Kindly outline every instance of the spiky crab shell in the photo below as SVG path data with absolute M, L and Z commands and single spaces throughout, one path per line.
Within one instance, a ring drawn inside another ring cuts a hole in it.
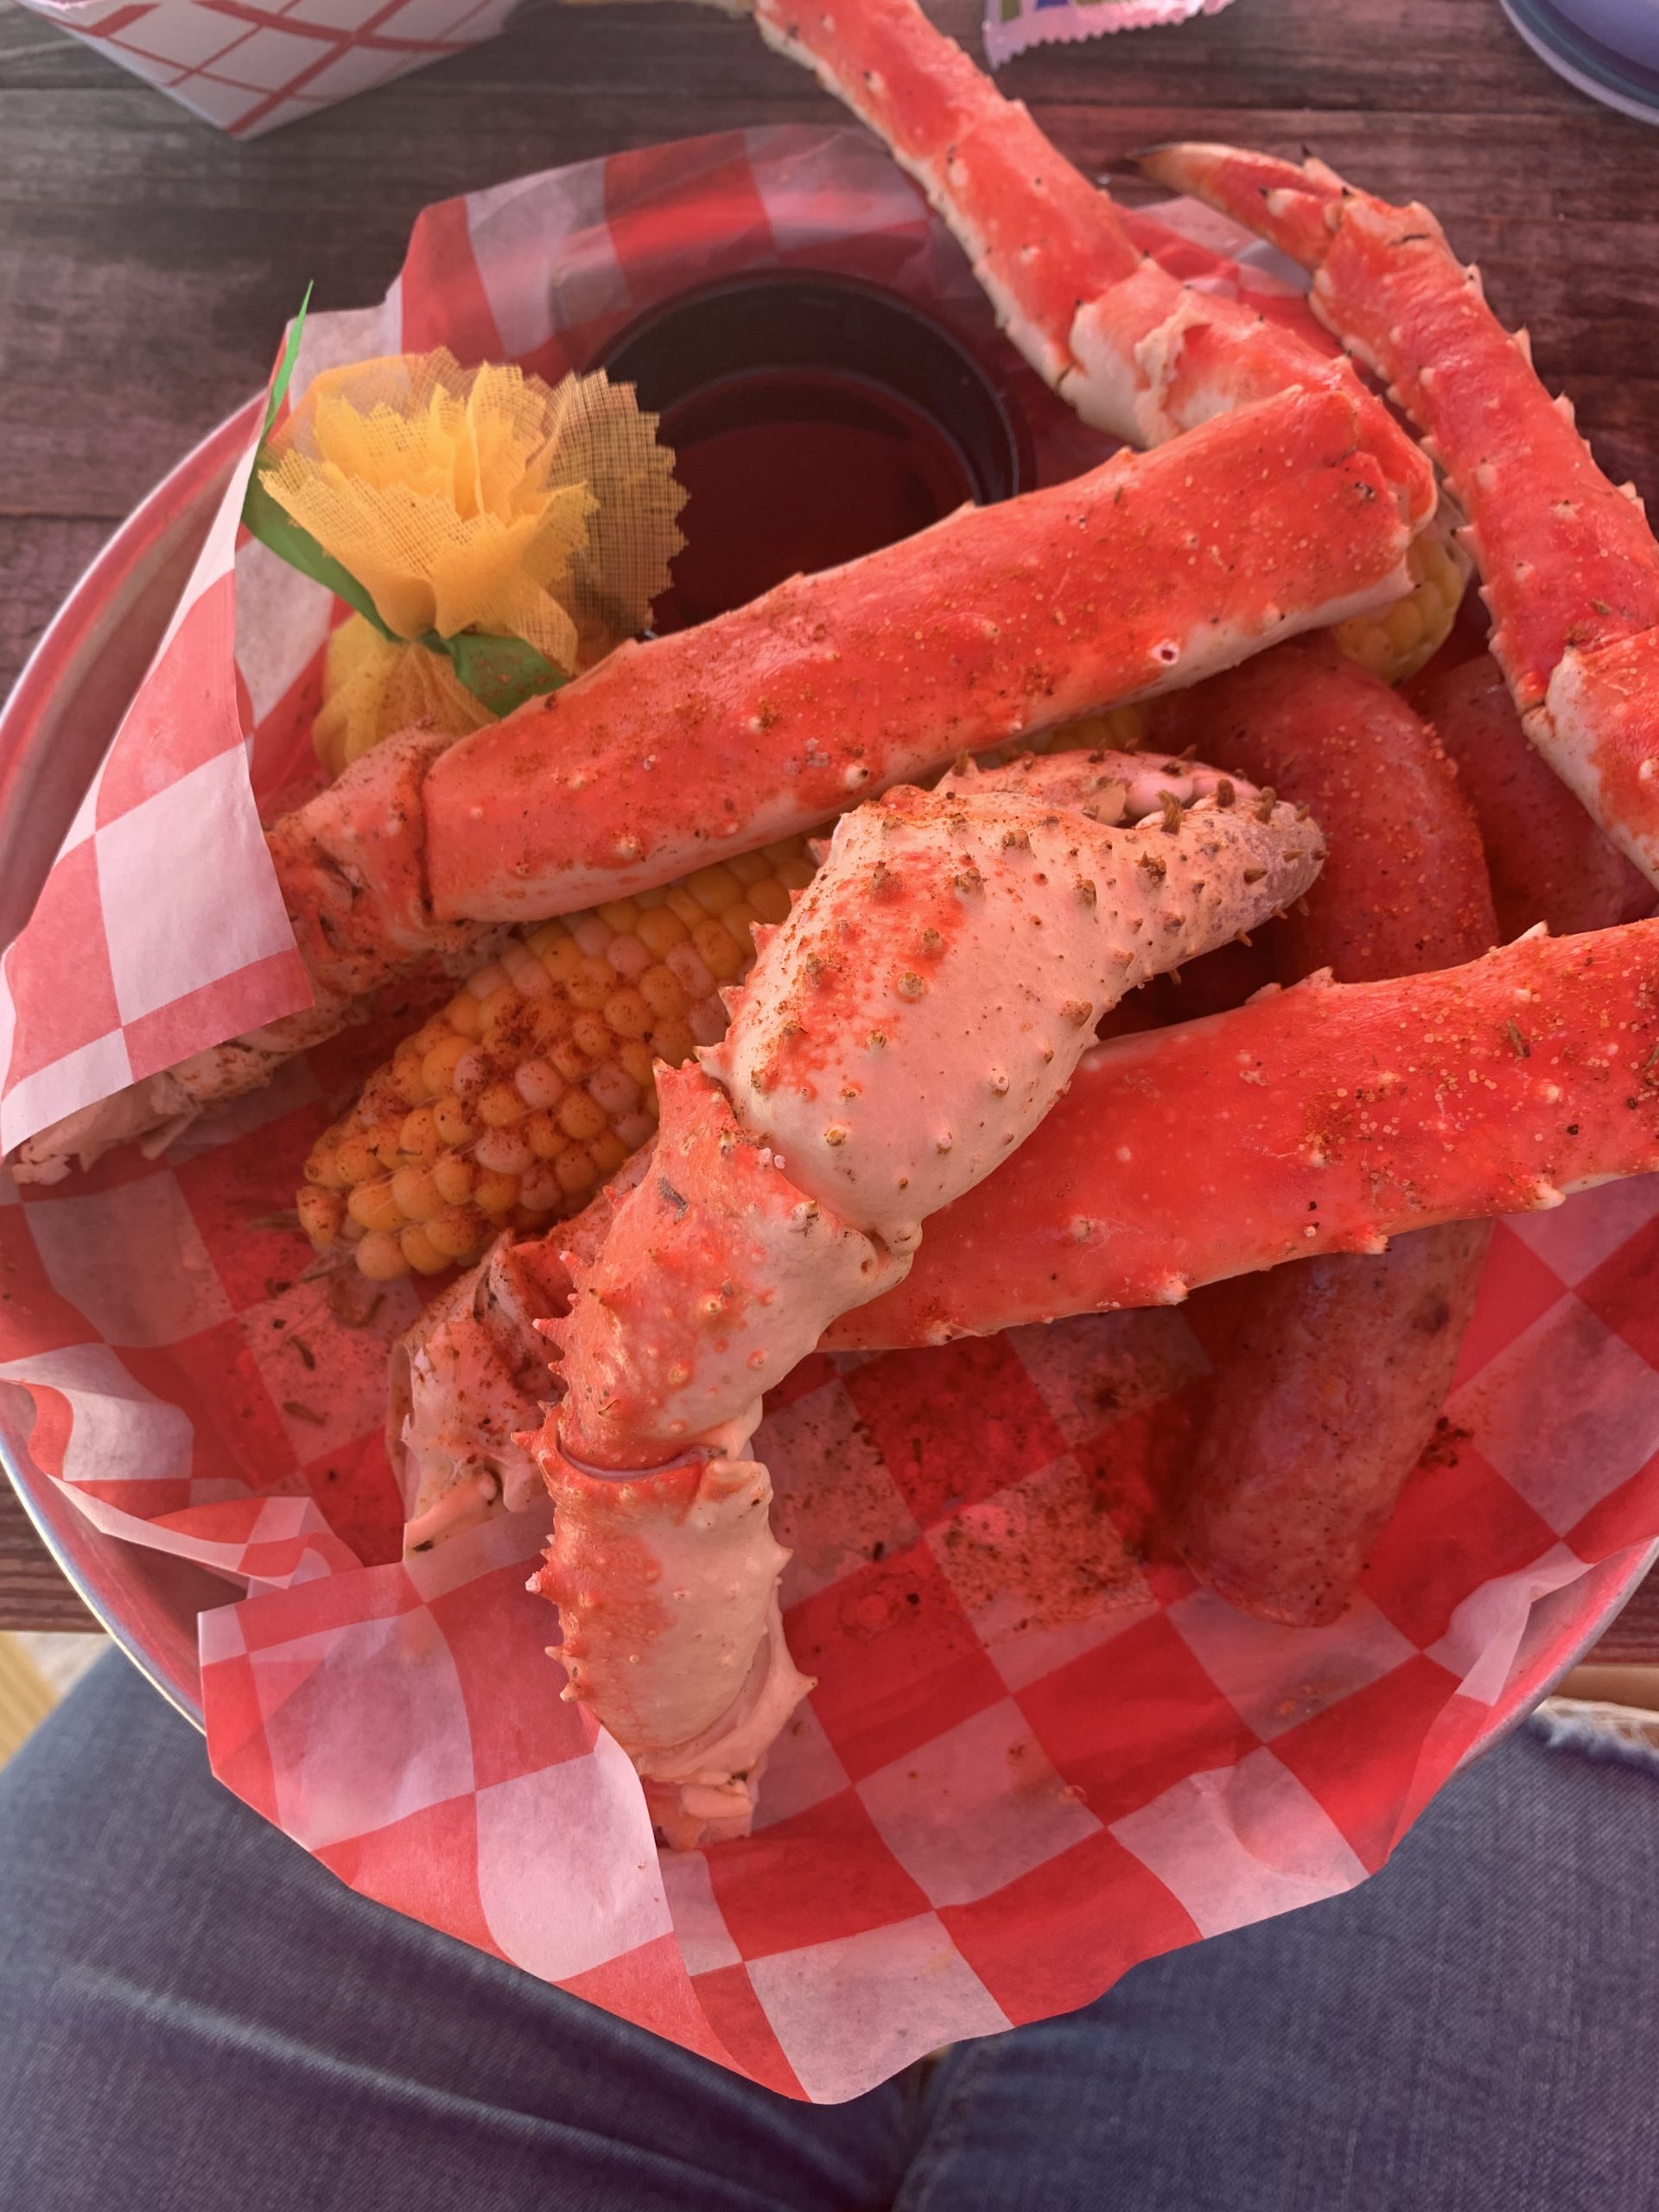
M 1116 1039 L 1085 1058 L 1065 1098 L 998 1173 L 934 1219 L 907 1281 L 829 1332 L 831 1350 L 912 1344 L 1115 1306 L 1179 1302 L 1195 1285 L 1321 1252 L 1376 1249 L 1387 1236 L 1436 1223 L 1554 1206 L 1573 1188 L 1659 1168 L 1659 920 L 1573 938 L 1529 936 L 1459 969 L 1402 981 L 1339 987 L 1319 977 L 1205 1021 Z
M 592 1261 L 576 1262 L 569 1315 L 545 1327 L 560 1349 L 567 1395 L 543 1441 L 551 1450 L 560 1433 L 579 1459 L 620 1471 L 659 1464 L 684 1443 L 701 1440 L 737 1449 L 758 1421 L 760 1396 L 814 1346 L 828 1317 L 886 1286 L 899 1270 L 880 1248 L 801 1191 L 768 1146 L 738 1125 L 725 1092 L 702 1071 L 689 1067 L 659 1073 L 662 1119 L 651 1162 L 636 1187 L 617 1209 L 609 1233 Z
M 1399 207 L 1355 189 L 1319 161 L 1296 164 L 1229 146 L 1183 143 L 1143 156 L 1147 173 L 1228 212 L 1312 269 L 1314 310 L 1377 375 L 1421 429 L 1469 516 L 1467 536 L 1494 619 L 1492 646 L 1532 741 L 1644 874 L 1659 880 L 1659 551 L 1632 486 L 1615 486 L 1595 464 L 1566 399 L 1552 397 L 1535 372 L 1526 334 L 1508 332 L 1488 307 L 1477 269 L 1458 262 L 1433 213 L 1417 204 Z
M 1174 449 L 1116 457 L 1084 476 L 987 508 L 965 508 L 920 534 L 836 569 L 792 582 L 695 630 L 623 648 L 560 693 L 454 745 L 435 762 L 424 786 L 429 890 L 437 915 L 509 920 L 613 899 L 826 817 L 863 793 L 1109 702 L 1149 696 L 1246 657 L 1274 639 L 1402 595 L 1407 535 L 1348 394 L 1295 391 L 1200 427 Z
M 985 73 L 910 0 L 859 0 L 857 6 L 804 7 L 797 0 L 759 0 L 753 10 L 763 39 L 805 66 L 881 137 L 962 244 L 1009 336 L 1037 371 L 1090 422 L 1136 444 L 1155 443 L 1293 385 L 1345 391 L 1359 410 L 1366 441 L 1382 461 L 1391 489 L 1414 530 L 1434 511 L 1433 474 L 1423 457 L 1348 367 L 1249 304 L 1189 289 L 1142 251 L 1111 200 L 1055 149 L 1022 104 L 1007 100 Z
M 737 1121 L 785 1159 L 795 1186 L 900 1253 L 914 1249 L 926 1218 L 982 1179 L 1028 1135 L 1065 1088 L 1101 1016 L 1139 983 L 1255 925 L 1309 887 L 1324 856 L 1318 824 L 1265 796 L 1248 807 L 1170 804 L 1154 822 L 1112 829 L 1022 794 L 976 786 L 938 796 L 904 787 L 842 819 L 825 865 L 756 963 L 726 1040 L 704 1059 L 729 1090 Z
M 750 1680 L 758 1653 L 764 1656 L 779 1576 L 789 1555 L 769 1534 L 771 1484 L 765 1467 L 753 1460 L 702 1456 L 643 1481 L 617 1482 L 588 1476 L 545 1446 L 538 1454 L 556 1505 L 554 1538 L 531 1587 L 560 1607 L 568 1699 L 591 1705 L 626 1746 L 641 1773 L 717 1787 L 752 1764 L 809 1684 L 785 1661 L 770 1687 Z M 771 1724 L 762 1741 L 739 1740 L 740 1722 Z

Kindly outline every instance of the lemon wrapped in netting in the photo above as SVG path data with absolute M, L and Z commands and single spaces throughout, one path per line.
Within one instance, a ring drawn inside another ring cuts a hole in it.
M 320 758 L 334 772 L 379 739 L 422 719 L 459 734 L 494 717 L 441 648 L 459 637 L 517 639 L 548 663 L 553 683 L 589 664 L 644 626 L 683 541 L 676 520 L 686 495 L 672 476 L 673 454 L 657 442 L 657 417 L 640 410 L 632 388 L 597 374 L 566 377 L 556 388 L 508 365 L 462 368 L 445 349 L 396 356 L 322 372 L 269 442 L 259 479 L 271 499 L 361 587 L 374 612 L 354 614 L 332 639 L 316 734 Z

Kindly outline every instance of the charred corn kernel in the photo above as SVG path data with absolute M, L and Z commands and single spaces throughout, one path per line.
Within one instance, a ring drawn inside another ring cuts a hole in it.
M 423 1068 L 423 1055 L 406 1050 L 400 1050 L 395 1058 L 390 1073 L 391 1082 L 406 1105 L 417 1107 L 428 1096 Z
M 595 1071 L 585 1086 L 588 1094 L 609 1120 L 638 1108 L 641 1094 L 641 1086 L 636 1084 L 619 1062 L 610 1062 Z
M 707 917 L 717 917 L 741 897 L 742 887 L 737 878 L 723 865 L 716 864 L 695 872 L 686 879 L 686 887 Z
M 611 1032 L 618 1038 L 634 1039 L 641 1039 L 650 1032 L 655 1019 L 653 1009 L 638 989 L 627 988 L 613 993 L 602 1009 L 604 1020 Z
M 527 1103 L 520 1095 L 514 1083 L 509 1081 L 492 1084 L 478 1096 L 475 1109 L 477 1117 L 488 1130 L 508 1128 L 523 1119 L 528 1109 Z
M 523 1173 L 531 1165 L 535 1156 L 531 1147 L 518 1128 L 487 1128 L 478 1141 L 473 1154 L 479 1166 L 488 1173 L 516 1177 Z
M 337 1192 L 308 1185 L 299 1192 L 296 1202 L 301 1224 L 315 1249 L 324 1250 L 335 1240 L 346 1212 L 345 1205 Z
M 722 921 L 709 919 L 693 932 L 693 942 L 699 955 L 716 982 L 722 982 L 734 979 L 749 957 L 744 947 L 729 934 Z
M 569 1083 L 579 1082 L 583 1078 L 591 1063 L 588 1057 L 582 1049 L 574 1034 L 568 1034 L 552 1048 L 548 1056 L 557 1071 Z
M 435 1099 L 432 1109 L 435 1122 L 442 1144 L 447 1147 L 454 1148 L 472 1142 L 477 1133 L 476 1125 L 460 1100 L 453 1096 Z
M 447 1201 L 438 1187 L 433 1173 L 423 1166 L 406 1166 L 397 1170 L 391 1179 L 391 1196 L 402 1215 L 411 1223 L 425 1223 L 444 1210 Z
M 553 1160 L 569 1141 L 552 1112 L 542 1110 L 531 1114 L 523 1125 L 523 1135 L 537 1160 L 543 1162 Z
M 418 1222 L 410 1222 L 398 1232 L 397 1241 L 402 1256 L 410 1267 L 421 1274 L 440 1273 L 450 1264 L 449 1255 L 433 1241 L 428 1230 Z
M 355 1185 L 365 1183 L 378 1174 L 380 1164 L 373 1151 L 370 1140 L 365 1135 L 359 1133 L 348 1136 L 341 1142 L 335 1154 L 336 1166 L 340 1176 L 346 1184 Z
M 613 1128 L 607 1128 L 589 1142 L 588 1148 L 601 1177 L 609 1177 L 620 1168 L 629 1155 L 629 1147 L 620 1141 Z
M 525 1171 L 519 1179 L 519 1201 L 522 1206 L 537 1214 L 554 1213 L 561 1209 L 565 1192 L 556 1173 L 556 1163 L 539 1159 Z
M 480 1009 L 484 1033 L 487 1033 L 519 1012 L 522 1003 L 522 995 L 505 980 L 482 1002 Z
M 1376 614 L 1356 617 L 1336 626 L 1335 634 L 1342 651 L 1389 683 L 1402 683 L 1421 669 L 1448 637 L 1471 570 L 1454 537 L 1456 517 L 1444 512 L 1427 530 L 1420 532 L 1407 549 L 1407 567 L 1413 588 L 1405 596 Z
M 401 1159 L 401 1139 L 403 1115 L 396 1115 L 380 1119 L 376 1124 L 372 1140 L 377 1157 L 382 1167 L 389 1171 L 397 1166 Z
M 787 918 L 791 904 L 788 887 L 774 876 L 749 886 L 746 895 L 748 904 L 766 924 L 779 925 Z
M 375 1230 L 364 1235 L 356 1246 L 355 1255 L 356 1265 L 361 1273 L 372 1281 L 391 1281 L 408 1271 L 409 1263 L 397 1236 L 388 1230 Z
M 569 932 L 561 928 L 540 952 L 542 964 L 555 988 L 563 990 L 580 974 L 583 956 Z
M 651 1033 L 650 1042 L 656 1057 L 671 1066 L 681 1065 L 691 1058 L 696 1048 L 696 1040 L 686 1020 L 678 1019 L 658 1024 Z
M 516 1091 L 531 1109 L 543 1109 L 555 1104 L 567 1086 L 564 1079 L 549 1062 L 542 1058 L 531 1058 L 516 1070 L 512 1080 Z
M 584 956 L 577 974 L 564 988 L 571 1005 L 583 1011 L 598 1011 L 616 986 L 616 973 L 608 962 L 601 957 Z
M 1136 752 L 1146 741 L 1150 726 L 1145 709 L 1134 704 L 1102 710 L 1061 724 L 1029 744 L 1017 744 L 999 749 L 999 756 L 1011 755 L 1023 749 L 1040 752 L 1097 749 Z
M 475 1204 L 491 1214 L 504 1213 L 516 1203 L 518 1193 L 518 1175 L 485 1170 L 478 1174 L 474 1184 L 474 1198 Z
M 350 1213 L 366 1230 L 395 1230 L 404 1217 L 393 1194 L 390 1177 L 376 1182 L 361 1184 L 353 1188 L 347 1204 Z
M 568 1198 L 579 1198 L 586 1193 L 598 1179 L 598 1170 L 590 1153 L 582 1144 L 571 1143 L 552 1164 L 555 1174 Z
M 423 1057 L 422 1072 L 429 1096 L 437 1097 L 448 1090 L 453 1082 L 456 1068 L 472 1048 L 469 1039 L 455 1033 L 442 1039 Z
M 450 1153 L 435 1161 L 430 1171 L 434 1185 L 448 1208 L 463 1206 L 471 1196 L 476 1171 L 470 1159 L 460 1153 Z
M 685 942 L 688 933 L 687 925 L 671 908 L 665 905 L 648 911 L 641 915 L 637 932 L 639 940 L 659 962 L 674 945 Z
M 451 1262 L 467 1260 L 476 1255 L 493 1232 L 486 1217 L 474 1209 L 452 1205 L 425 1225 L 427 1236 L 434 1247 Z
M 664 962 L 681 984 L 690 1002 L 707 997 L 714 988 L 715 978 L 692 941 L 672 950 Z M 705 917 L 698 927 L 707 926 Z
M 654 1053 L 649 1043 L 637 1039 L 624 1039 L 619 1046 L 618 1062 L 642 1092 L 650 1092 L 654 1087 Z
M 400 1146 L 403 1153 L 413 1159 L 423 1160 L 435 1158 L 442 1147 L 435 1111 L 431 1104 L 417 1105 L 404 1119 L 400 1135 Z
M 719 987 L 739 981 L 753 957 L 755 929 L 787 916 L 791 893 L 812 879 L 804 840 L 790 839 L 699 870 L 683 884 L 659 887 L 512 935 L 367 1083 L 354 1110 L 322 1136 L 307 1163 L 300 1217 L 319 1250 L 351 1249 L 380 1280 L 412 1268 L 422 1273 L 477 1257 L 504 1225 L 541 1225 L 573 1211 L 652 1135 L 658 1117 L 654 1075 L 658 1058 L 677 1065 L 725 1031 Z
M 606 957 L 616 974 L 631 982 L 652 964 L 652 957 L 648 948 L 635 936 L 615 938 L 607 950 Z
M 571 1090 L 555 1110 L 559 1124 L 569 1138 L 578 1143 L 583 1143 L 598 1134 L 606 1125 L 605 1111 L 585 1090 Z
M 613 1033 L 601 1013 L 595 1011 L 578 1014 L 572 1025 L 571 1041 L 582 1057 L 582 1074 L 590 1066 L 608 1056 L 613 1046 Z

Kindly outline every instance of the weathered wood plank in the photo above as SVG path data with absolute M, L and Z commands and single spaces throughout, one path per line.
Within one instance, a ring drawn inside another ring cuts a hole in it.
M 1586 1664 L 1659 1666 L 1659 1569 L 1656 1569 L 1637 1591 L 1615 1622 L 1587 1656 Z
M 0 515 L 0 696 L 4 695 L 41 632 L 109 533 L 101 519 L 22 518 Z
M 14 1630 L 29 1630 L 85 1631 L 97 1625 L 46 1550 L 3 1476 L 0 1476 L 0 1627 Z

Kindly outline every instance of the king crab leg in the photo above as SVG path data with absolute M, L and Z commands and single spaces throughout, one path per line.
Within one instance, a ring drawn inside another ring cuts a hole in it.
M 1432 470 L 1421 452 L 1346 365 L 1254 306 L 1190 289 L 1143 251 L 1119 209 L 1055 149 L 1022 104 L 1007 101 L 987 75 L 910 0 L 840 0 L 833 7 L 793 0 L 754 0 L 753 16 L 765 42 L 803 64 L 882 138 L 962 244 L 1008 336 L 1041 376 L 1090 423 L 1137 445 L 1155 445 L 1228 410 L 1294 385 L 1349 391 L 1412 529 L 1428 522 L 1436 504 Z
M 937 1215 L 904 1282 L 830 1325 L 821 1350 L 906 1349 L 1086 1313 L 1179 1303 L 1201 1286 L 1324 1253 L 1378 1253 L 1390 1239 L 1434 1224 L 1553 1207 L 1572 1191 L 1659 1169 L 1659 919 L 1554 939 L 1539 930 L 1460 969 L 1367 985 L 1338 986 L 1321 976 L 1207 1019 L 1119 1037 L 1086 1053 L 1066 1094 L 1020 1147 L 971 1193 Z M 588 1216 L 556 1236 L 497 1246 L 536 1257 L 541 1304 L 512 1342 L 476 1340 L 470 1354 L 490 1376 L 491 1402 L 517 1402 L 518 1424 L 533 1425 L 547 1388 L 532 1322 L 565 1311 L 572 1284 L 552 1245 L 580 1243 Z M 423 1469 L 424 1430 L 403 1427 L 393 1446 L 411 1507 Z M 527 1436 L 507 1469 L 507 1483 L 525 1478 Z M 490 1262 L 462 1279 L 469 1306 Z M 436 1424 L 442 1409 L 416 1401 L 416 1417 Z M 416 1345 L 432 1325 L 425 1315 L 405 1342 Z
M 772 1731 L 804 1688 L 773 1628 L 782 1555 L 766 1528 L 769 1478 L 746 1453 L 766 1388 L 786 1376 L 836 1316 L 903 1279 L 929 1216 L 971 1188 L 1027 1137 L 1065 1090 L 1097 1020 L 1128 989 L 1279 911 L 1313 882 L 1323 855 L 1316 825 L 1268 793 L 1242 808 L 1231 786 L 1128 829 L 1108 828 L 1043 797 L 1036 763 L 1017 794 L 970 772 L 932 794 L 903 787 L 842 818 L 819 874 L 760 952 L 723 1043 L 661 1080 L 662 1123 L 650 1168 L 620 1204 L 592 1264 L 579 1267 L 569 1318 L 546 1325 L 561 1347 L 564 1398 L 533 1446 L 558 1508 L 541 1588 L 561 1605 L 569 1695 L 591 1705 L 652 1782 L 698 1793 L 682 1802 L 687 1821 L 718 1801 L 721 1825 L 743 1819 L 758 1758 L 759 1714 Z
M 694 630 L 623 647 L 561 691 L 457 742 L 410 731 L 365 755 L 331 788 L 275 825 L 267 840 L 317 1005 L 254 1043 L 222 1048 L 205 1079 L 222 1096 L 236 1071 L 260 1081 L 280 1055 L 340 1027 L 379 985 L 430 955 L 461 956 L 490 925 L 546 917 L 620 897 L 811 825 L 890 785 L 1078 714 L 1189 683 L 1290 635 L 1391 602 L 1408 590 L 1407 537 L 1360 399 L 1346 388 L 1289 391 L 1201 427 L 1161 453 L 1118 455 L 1081 478 L 988 508 L 965 508 L 922 533 L 830 571 L 792 581 Z M 143 1118 L 125 1093 L 102 1116 L 41 1133 L 16 1156 L 24 1179 L 54 1180 Z
M 1551 397 L 1535 372 L 1525 333 L 1508 333 L 1486 304 L 1477 270 L 1457 261 L 1435 217 L 1421 204 L 1398 207 L 1354 188 L 1315 159 L 1300 164 L 1224 146 L 1179 143 L 1143 156 L 1147 175 L 1225 211 L 1312 270 L 1314 311 L 1377 376 L 1421 429 L 1469 517 L 1468 538 L 1493 618 L 1491 645 L 1531 742 L 1648 880 L 1659 884 L 1659 551 L 1632 486 L 1616 487 L 1596 466 L 1566 399 Z
M 590 1267 L 607 1236 L 616 1205 L 647 1170 L 650 1147 L 643 1147 L 574 1222 L 543 1234 L 499 1240 L 486 1258 L 431 1304 L 394 1351 L 387 1437 L 389 1457 L 400 1473 L 407 1514 L 405 1550 L 422 1548 L 500 1504 L 517 1510 L 541 1491 L 539 1475 L 515 1433 L 532 1423 L 547 1389 L 546 1348 L 533 1331 L 534 1321 L 560 1313 L 569 1299 L 570 1264 Z M 1166 817 L 1169 806 L 1189 808 L 1200 798 L 1229 798 L 1232 805 L 1260 805 L 1258 788 L 1188 759 L 1103 750 L 1070 750 L 1039 757 L 1025 755 L 974 776 L 963 762 L 952 779 L 983 793 L 1003 791 L 1078 812 L 1103 827 Z
M 1082 1313 L 1181 1302 L 1198 1285 L 1328 1252 L 1377 1252 L 1389 1236 L 1434 1224 L 1554 1207 L 1574 1190 L 1659 1168 L 1659 919 L 1566 939 L 1535 932 L 1460 968 L 1413 978 L 1342 986 L 1322 976 L 1198 1022 L 1115 1039 L 1086 1056 L 1065 1095 L 1033 1136 L 987 1181 L 938 1216 L 905 1281 L 826 1331 L 825 1350 L 872 1350 L 941 1342 Z

